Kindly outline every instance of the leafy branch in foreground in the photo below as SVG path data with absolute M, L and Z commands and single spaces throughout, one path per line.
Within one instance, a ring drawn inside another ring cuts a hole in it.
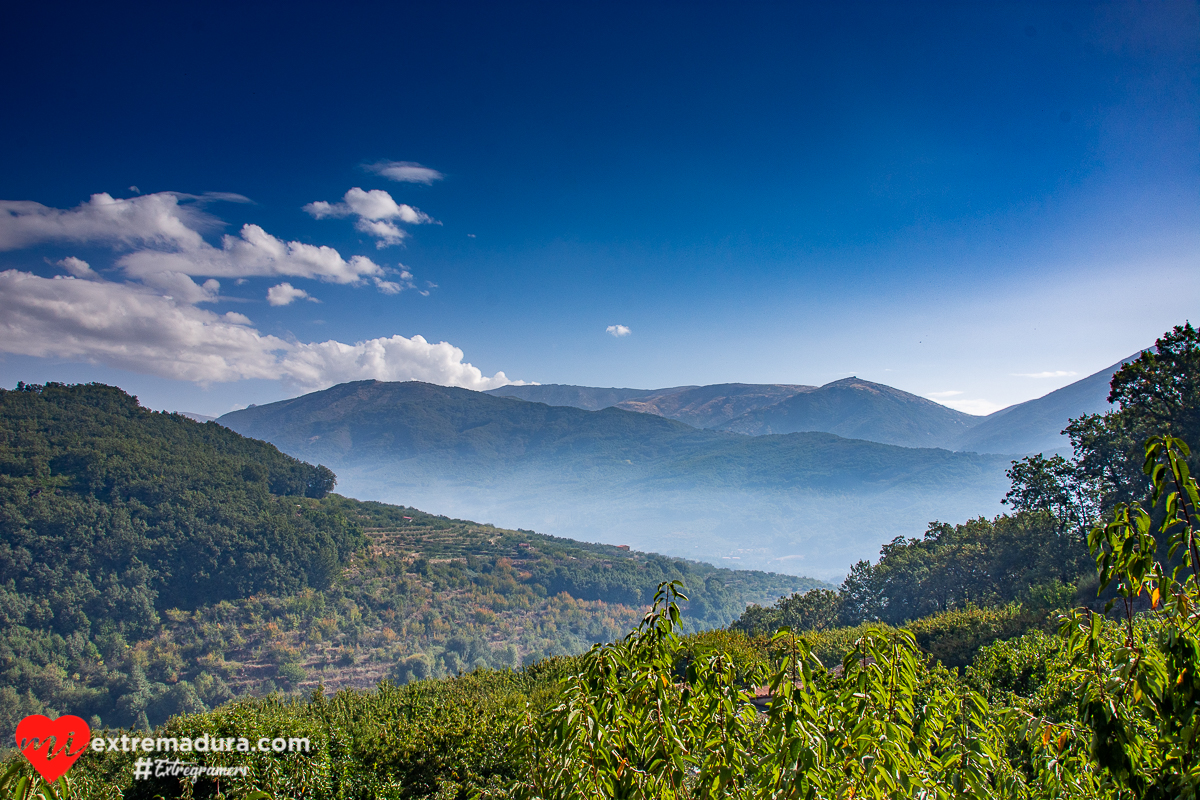
M 686 660 L 678 634 L 677 587 L 665 583 L 641 626 L 621 642 L 596 648 L 582 658 L 582 669 L 566 680 L 563 701 L 546 716 L 529 718 L 520 730 L 528 772 L 514 792 L 520 798 L 874 797 L 921 796 L 993 797 L 995 786 L 1015 786 L 1019 780 L 1005 761 L 1003 735 L 990 721 L 985 698 L 966 689 L 941 667 L 930 667 L 909 631 L 875 630 L 860 638 L 834 678 L 811 654 L 808 644 L 785 628 L 773 638 L 777 666 L 769 676 L 761 666 L 744 670 L 723 652 L 699 653 Z M 769 694 L 765 715 L 755 707 L 756 691 Z
M 1117 505 L 1110 523 L 1094 527 L 1088 539 L 1100 573 L 1101 590 L 1116 581 L 1123 612 L 1123 630 L 1117 642 L 1095 612 L 1078 610 L 1065 620 L 1060 632 L 1067 636 L 1075 667 L 1074 676 L 1080 688 L 1079 717 L 1092 730 L 1091 752 L 1099 768 L 1109 771 L 1116 783 L 1142 799 L 1195 797 L 1200 786 L 1200 642 L 1200 587 L 1197 583 L 1196 509 L 1200 504 L 1200 492 L 1188 466 L 1189 448 L 1180 438 L 1153 436 L 1145 445 L 1145 471 L 1153 485 L 1151 504 L 1162 516 L 1157 528 L 1167 547 L 1168 567 L 1156 559 L 1159 551 L 1152 514 L 1135 502 Z M 1133 612 L 1146 602 L 1157 611 L 1155 625 L 1142 624 Z

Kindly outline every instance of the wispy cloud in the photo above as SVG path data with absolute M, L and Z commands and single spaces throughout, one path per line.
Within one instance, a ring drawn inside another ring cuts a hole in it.
M 948 391 L 934 392 L 927 393 L 926 397 L 933 399 L 939 399 L 952 397 L 963 394 L 963 391 L 953 390 Z
M 363 166 L 365 169 L 398 182 L 419 183 L 428 185 L 444 178 L 443 174 L 434 169 L 426 167 L 414 162 L 394 161 L 383 161 Z
M 1069 377 L 1076 376 L 1078 373 L 1074 371 L 1067 371 L 1059 370 L 1057 371 L 1046 371 L 1035 373 L 1012 373 L 1011 375 L 1015 377 L 1040 378 L 1048 378 Z
M 606 333 L 618 338 L 627 336 L 631 334 L 631 329 L 627 326 L 617 324 L 619 325 L 609 325 L 606 329 Z

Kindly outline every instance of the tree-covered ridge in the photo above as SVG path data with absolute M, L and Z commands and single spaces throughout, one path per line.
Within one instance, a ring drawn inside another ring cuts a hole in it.
M 92 616 L 121 621 L 124 626 L 152 626 L 155 610 L 247 596 L 256 592 L 286 592 L 329 583 L 350 554 L 365 542 L 357 527 L 323 505 L 297 504 L 292 498 L 322 498 L 334 487 L 333 473 L 286 456 L 270 445 L 246 439 L 218 425 L 202 425 L 177 415 L 150 412 L 118 389 L 98 385 L 74 386 L 50 385 L 0 392 L 0 586 L 19 595 L 7 608 L 32 604 L 28 614 L 50 614 L 60 632 L 89 629 Z
M 823 582 L 807 578 L 750 570 L 731 570 L 689 560 L 630 550 L 625 546 L 581 542 L 523 530 L 512 531 L 428 514 L 415 509 L 367 501 L 342 501 L 365 529 L 375 554 L 397 557 L 419 572 L 427 572 L 432 564 L 443 564 L 450 572 L 458 568 L 473 575 L 502 561 L 513 569 L 518 582 L 529 586 L 538 597 L 566 593 L 579 600 L 595 600 L 638 607 L 649 606 L 660 582 L 681 579 L 691 588 L 691 601 L 683 604 L 684 616 L 702 627 L 724 626 L 749 603 L 778 596 L 792 586 L 808 589 L 826 586 Z

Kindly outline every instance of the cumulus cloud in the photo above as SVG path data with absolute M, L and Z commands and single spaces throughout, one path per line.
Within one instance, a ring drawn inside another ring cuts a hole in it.
M 444 179 L 444 175 L 436 170 L 426 167 L 414 162 L 390 161 L 382 161 L 374 164 L 365 165 L 365 169 L 398 182 L 419 183 L 429 185 L 435 181 Z
M 1059 370 L 1057 371 L 1047 371 L 1035 373 L 1013 373 L 1012 375 L 1016 377 L 1041 378 L 1047 378 L 1070 377 L 1077 375 L 1078 373 L 1074 371 L 1067 371 Z
M 611 325 L 606 328 L 606 333 L 618 338 L 627 336 L 631 334 L 631 329 L 624 325 Z
M 397 203 L 388 192 L 381 190 L 366 191 L 355 186 L 345 194 L 342 202 L 315 201 L 301 208 L 316 219 L 357 217 L 356 229 L 377 238 L 377 247 L 399 244 L 408 234 L 396 226 L 392 219 L 411 224 L 422 224 L 437 223 L 434 219 L 409 205 Z
M 355 283 L 364 278 L 385 275 L 384 268 L 362 255 L 344 259 L 334 248 L 278 239 L 256 224 L 245 224 L 237 237 L 225 235 L 219 248 L 201 240 L 198 245 L 175 251 L 139 250 L 121 257 L 117 263 L 129 276 L 143 280 L 157 273 L 176 272 L 191 275 L 238 278 L 261 276 L 301 277 L 343 284 Z
M 464 359 L 462 350 L 446 342 L 430 343 L 420 336 L 392 336 L 349 344 L 336 341 L 305 343 L 286 340 L 257 331 L 243 314 L 211 312 L 142 285 L 78 279 L 62 275 L 51 279 L 16 270 L 0 271 L 0 350 L 36 357 L 78 358 L 138 372 L 203 383 L 256 378 L 281 380 L 301 390 L 318 389 L 349 380 L 417 380 L 478 390 L 513 384 L 501 371 L 489 378 Z
M 313 298 L 305 291 L 292 286 L 290 283 L 284 282 L 268 289 L 267 296 L 268 303 L 273 306 L 286 306 L 298 299 L 307 299 L 315 302 L 315 298 Z
M 99 279 L 100 276 L 93 270 L 87 262 L 75 257 L 67 257 L 55 263 L 77 278 L 92 280 Z
M 106 193 L 96 194 L 76 208 L 65 210 L 48 207 L 32 201 L 0 201 L 0 250 L 13 250 L 48 242 L 102 243 L 121 246 L 196 247 L 203 243 L 199 230 L 211 225 L 216 221 L 202 210 L 197 196 L 166 192 L 125 199 L 116 199 Z

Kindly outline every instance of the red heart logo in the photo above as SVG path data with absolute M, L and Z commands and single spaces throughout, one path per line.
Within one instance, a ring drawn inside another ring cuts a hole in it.
M 66 773 L 88 746 L 90 742 L 90 727 L 83 719 L 72 715 L 65 715 L 54 720 L 42 715 L 29 715 L 18 724 L 15 736 L 18 748 L 45 780 L 50 784 Z M 77 750 L 70 751 L 68 744 L 77 746 Z

